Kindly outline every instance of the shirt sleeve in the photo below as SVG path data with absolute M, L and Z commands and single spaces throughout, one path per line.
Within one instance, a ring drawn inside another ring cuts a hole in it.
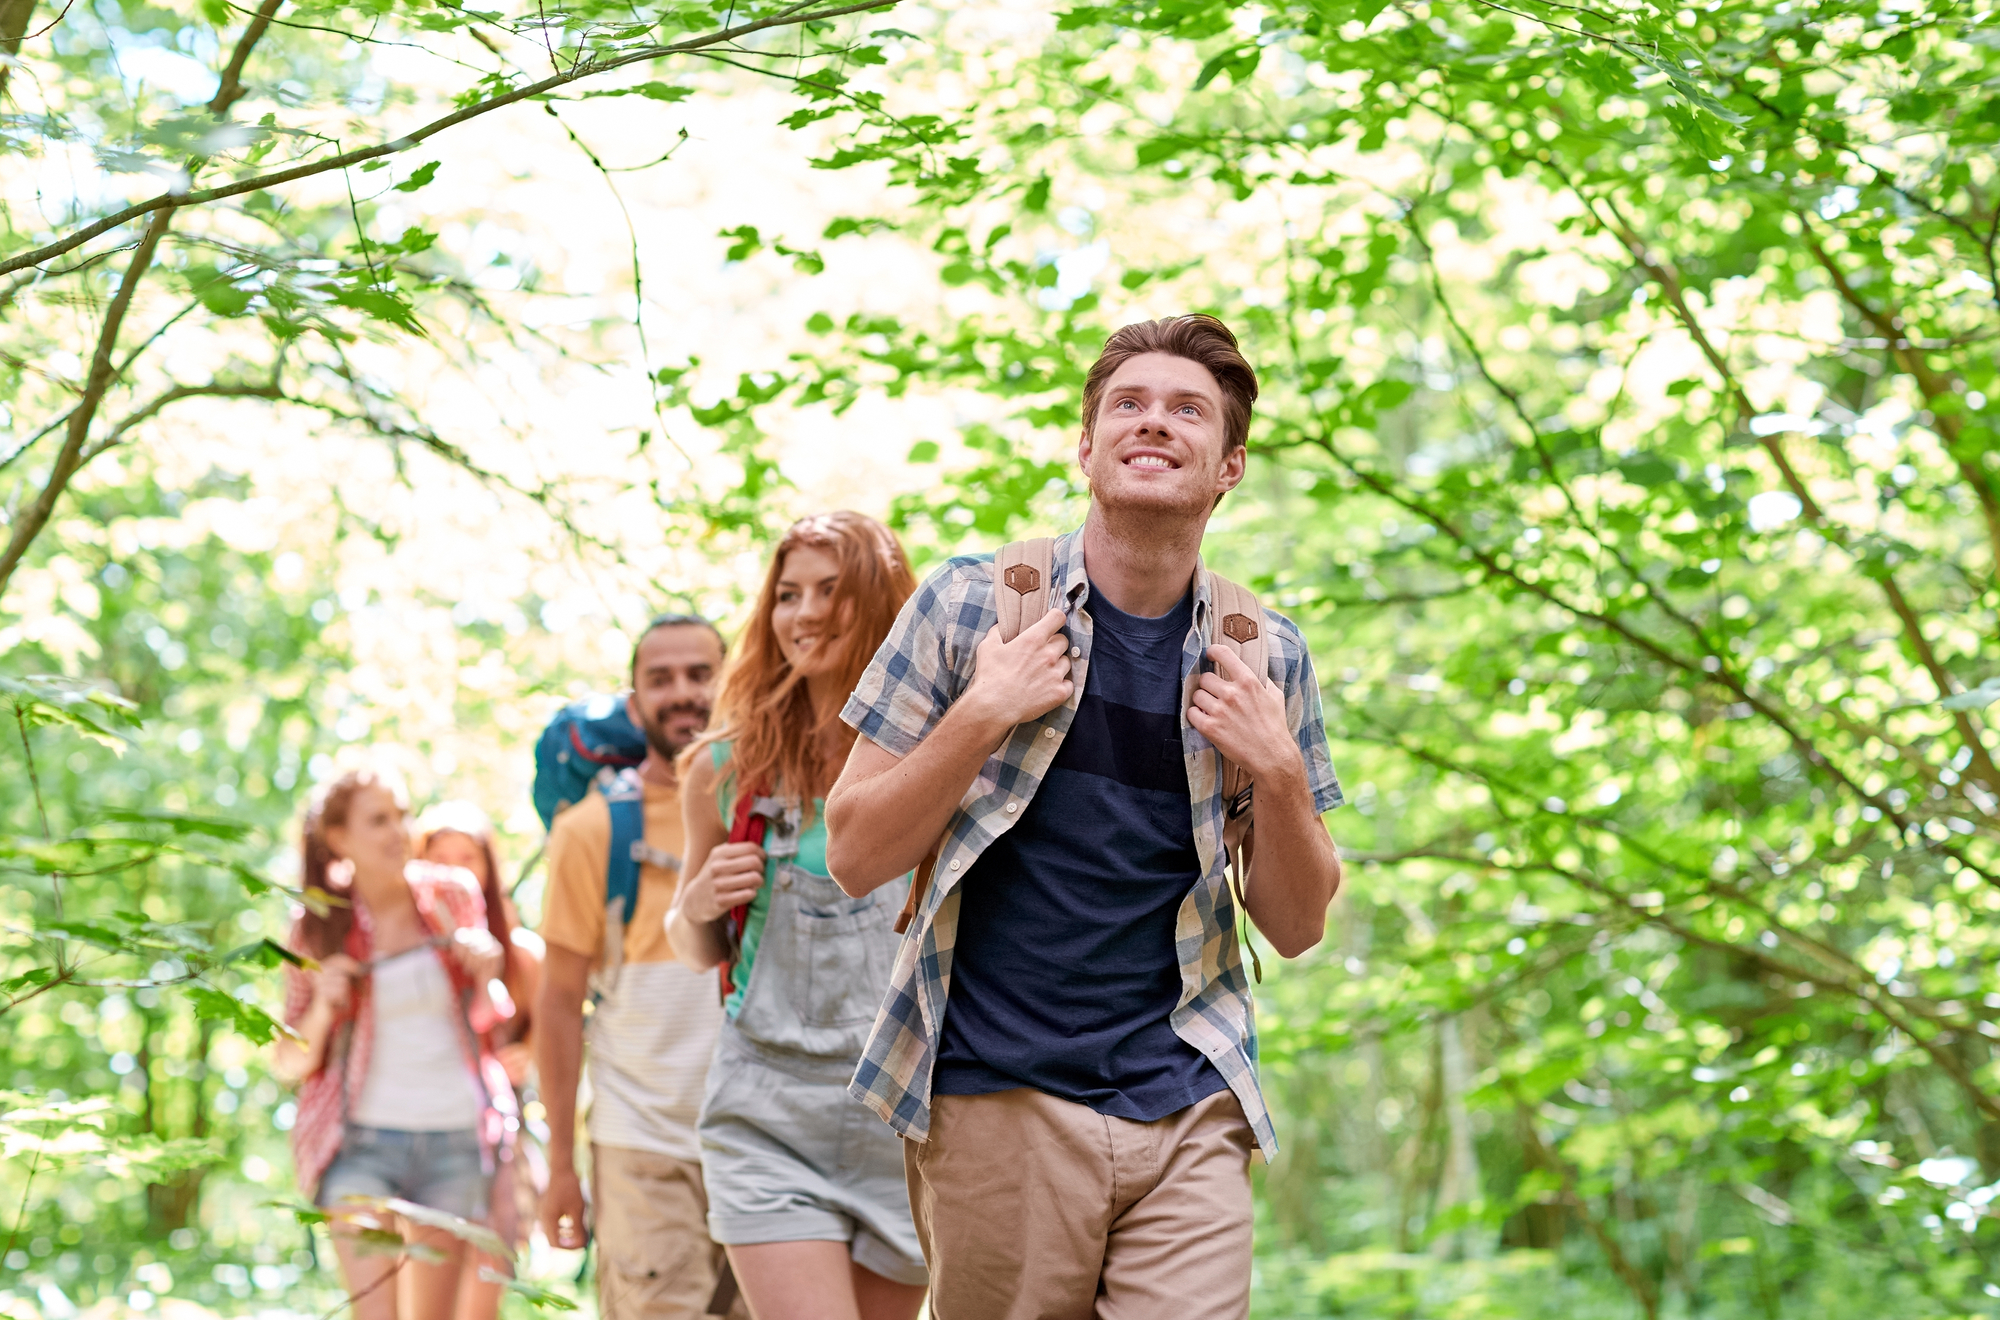
M 605 933 L 605 870 L 609 846 L 609 815 L 601 799 L 594 796 L 557 816 L 547 843 L 548 882 L 540 933 L 545 941 L 595 961 L 601 954 Z
M 889 633 L 842 710 L 843 721 L 896 756 L 906 757 L 928 734 L 960 692 L 954 665 L 962 632 L 975 634 L 979 620 L 959 617 L 979 610 L 967 602 L 962 580 L 969 561 L 953 560 L 931 575 L 905 603 Z
M 1293 729 L 1306 767 L 1309 788 L 1316 814 L 1323 814 L 1343 804 L 1345 800 L 1333 766 L 1325 728 L 1321 693 L 1306 643 L 1293 621 L 1266 610 L 1267 618 L 1276 623 L 1283 653 L 1284 673 L 1283 687 L 1288 721 Z

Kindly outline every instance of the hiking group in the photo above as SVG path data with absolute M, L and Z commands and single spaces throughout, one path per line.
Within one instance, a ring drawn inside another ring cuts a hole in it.
M 304 824 L 305 882 L 343 900 L 299 915 L 292 944 L 316 969 L 292 969 L 279 1067 L 300 1089 L 294 1142 L 301 1188 L 327 1211 L 358 1317 L 491 1317 L 505 1273 L 427 1211 L 486 1224 L 511 1247 L 535 1217 L 555 1248 L 595 1247 L 599 1313 L 608 1320 L 725 1315 L 771 1320 L 910 1320 L 926 1302 L 937 1320 L 1246 1316 L 1251 1274 L 1250 1152 L 1277 1149 L 1256 1071 L 1252 925 L 1277 954 L 1292 958 L 1320 941 L 1342 866 L 1320 817 L 1340 803 L 1312 665 L 1297 627 L 1200 563 L 1209 513 L 1242 478 L 1256 376 L 1221 321 L 1185 316 L 1124 327 L 1087 373 L 1078 460 L 1092 497 L 1081 529 L 950 561 L 919 586 L 893 532 L 844 511 L 799 520 L 781 538 L 733 652 L 705 619 L 662 615 L 637 640 L 626 700 L 570 707 L 543 736 L 537 804 L 553 811 L 539 940 L 513 923 L 485 819 L 460 806 L 424 813 L 415 861 L 396 783 L 362 770 L 322 786 Z M 597 735 L 628 720 L 643 739 L 635 767 L 603 774 Z M 385 1231 L 427 1248 L 406 1260 L 368 1249 Z M 587 1151 L 577 1146 L 579 1091 L 587 1086 Z

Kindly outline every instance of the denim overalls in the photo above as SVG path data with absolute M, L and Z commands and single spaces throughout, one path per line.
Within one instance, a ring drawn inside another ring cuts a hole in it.
M 801 838 L 824 833 L 823 803 L 817 803 L 809 826 L 799 805 L 790 805 L 766 832 L 765 914 L 740 1008 L 720 1032 L 699 1123 L 711 1237 L 724 1245 L 809 1240 L 849 1241 L 852 1258 L 865 1268 L 898 1282 L 924 1283 L 926 1275 L 910 1215 L 900 1142 L 894 1132 L 846 1092 L 889 982 L 898 943 L 894 923 L 907 891 L 907 876 L 857 900 L 844 894 L 832 879 L 798 864 Z

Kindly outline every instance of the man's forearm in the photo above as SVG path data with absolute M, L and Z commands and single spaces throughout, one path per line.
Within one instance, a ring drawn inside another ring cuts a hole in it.
M 1342 879 L 1339 855 L 1320 817 L 1313 812 L 1311 793 L 1301 766 L 1298 776 L 1256 786 L 1255 849 L 1244 897 L 1251 918 L 1282 957 L 1297 957 L 1324 938 L 1326 911 Z
M 856 752 L 827 801 L 829 870 L 845 892 L 859 897 L 914 869 L 929 853 L 988 758 L 1012 730 L 1013 725 L 1000 725 L 962 701 L 951 709 L 909 755 L 873 773 L 850 780 L 848 775 L 864 757 L 886 758 L 889 754 L 865 739 L 857 739 Z
M 576 1096 L 580 1077 L 582 1053 L 582 1001 L 550 992 L 546 984 L 535 1014 L 536 1055 L 539 1072 L 539 1095 L 548 1119 L 550 1161 L 557 1167 L 575 1169 Z

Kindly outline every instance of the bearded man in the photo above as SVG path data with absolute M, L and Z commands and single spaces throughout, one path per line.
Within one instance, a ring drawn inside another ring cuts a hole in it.
M 594 791 L 556 817 L 547 844 L 548 885 L 543 926 L 548 955 L 535 1020 L 540 1091 L 550 1129 L 550 1180 L 539 1213 L 548 1241 L 564 1249 L 581 1248 L 587 1239 L 584 1197 L 574 1148 L 576 1093 L 587 1041 L 593 1101 L 587 1117 L 600 1313 L 607 1320 L 687 1320 L 704 1314 L 717 1289 L 723 1257 L 710 1239 L 695 1126 L 721 1014 L 713 978 L 692 972 L 675 959 L 663 925 L 679 884 L 683 824 L 675 758 L 705 729 L 725 647 L 713 625 L 694 615 L 665 615 L 649 624 L 633 651 L 628 712 L 647 740 L 647 755 L 610 791 L 642 794 L 644 826 L 634 911 L 607 911 L 608 867 L 613 825 L 610 801 Z M 586 1033 L 582 1004 L 589 994 L 595 1002 Z

